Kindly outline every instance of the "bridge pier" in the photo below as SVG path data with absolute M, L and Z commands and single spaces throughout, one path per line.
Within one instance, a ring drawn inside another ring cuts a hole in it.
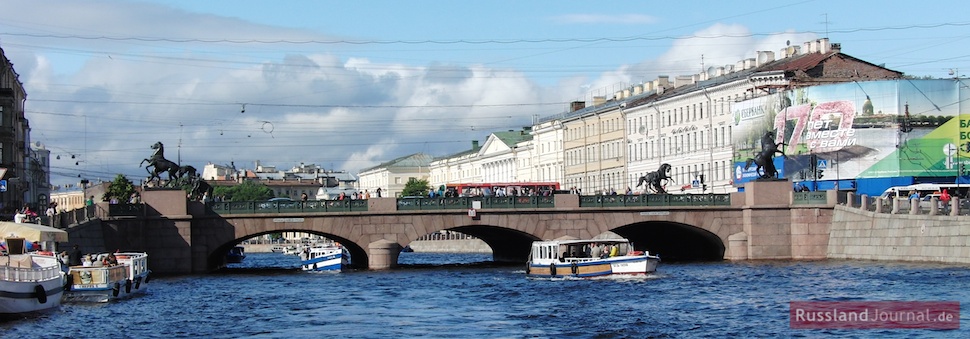
M 372 270 L 391 269 L 397 267 L 398 258 L 402 248 L 398 243 L 382 239 L 371 243 L 368 246 L 369 251 L 368 262 L 368 268 Z

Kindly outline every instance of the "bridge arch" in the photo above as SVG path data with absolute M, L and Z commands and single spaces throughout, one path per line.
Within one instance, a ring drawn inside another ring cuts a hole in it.
M 225 255 L 230 249 L 246 240 L 273 233 L 294 232 L 301 232 L 321 236 L 339 243 L 344 246 L 351 256 L 351 267 L 355 269 L 368 269 L 368 255 L 366 251 L 354 242 L 342 237 L 336 235 L 308 229 L 296 228 L 279 230 L 266 231 L 243 236 L 233 239 L 215 247 L 213 251 L 208 254 L 207 259 L 207 266 L 209 271 L 215 270 L 225 265 Z
M 706 261 L 723 260 L 726 248 L 724 241 L 717 235 L 703 228 L 675 221 L 657 220 L 659 221 L 645 221 L 619 227 L 611 230 L 619 235 L 630 240 L 638 250 L 648 250 L 653 254 L 659 254 L 663 260 L 684 261 Z

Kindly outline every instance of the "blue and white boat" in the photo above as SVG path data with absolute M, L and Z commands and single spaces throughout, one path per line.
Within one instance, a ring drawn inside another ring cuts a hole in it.
M 564 276 L 585 278 L 614 275 L 641 275 L 655 272 L 660 261 L 659 256 L 653 255 L 646 251 L 636 251 L 631 243 L 627 239 L 619 238 L 612 239 L 570 240 L 537 241 L 533 242 L 526 268 L 526 272 L 528 276 L 549 277 Z
M 301 266 L 303 271 L 335 271 L 339 272 L 344 267 L 349 265 L 349 253 L 340 245 L 336 243 L 315 246 L 306 247 L 301 255 L 302 261 Z
M 141 252 L 120 252 L 116 253 L 106 253 L 95 255 L 90 255 L 84 259 L 86 266 L 70 266 L 67 286 L 68 290 L 65 296 L 65 301 L 74 302 L 104 302 L 131 297 L 137 294 L 145 293 L 150 276 L 150 271 L 148 267 L 148 254 Z
M 226 263 L 240 263 L 246 258 L 245 249 L 243 246 L 235 246 L 227 252 L 226 259 Z

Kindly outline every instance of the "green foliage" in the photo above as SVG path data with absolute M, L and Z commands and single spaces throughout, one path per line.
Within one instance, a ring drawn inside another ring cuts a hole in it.
M 427 196 L 430 189 L 430 186 L 427 180 L 423 179 L 418 179 L 411 177 L 405 185 L 405 186 L 402 192 L 402 196 Z
M 132 194 L 137 191 L 131 181 L 126 178 L 123 174 L 118 174 L 115 178 L 108 186 L 106 191 L 102 197 L 102 201 L 111 201 L 113 198 L 120 202 L 128 202 Z
M 213 188 L 213 195 L 216 197 L 224 197 L 226 201 L 263 201 L 274 197 L 274 193 L 270 188 L 263 184 L 255 181 L 250 181 L 248 180 L 234 186 L 217 186 Z

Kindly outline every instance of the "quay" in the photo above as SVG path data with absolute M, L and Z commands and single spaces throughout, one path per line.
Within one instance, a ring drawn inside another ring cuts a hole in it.
M 284 232 L 304 232 L 323 236 L 343 244 L 351 254 L 352 264 L 356 269 L 394 269 L 401 249 L 434 232 L 451 231 L 471 235 L 488 245 L 496 262 L 525 263 L 532 240 L 567 238 L 589 238 L 608 231 L 630 239 L 640 249 L 647 249 L 667 260 L 858 259 L 970 263 L 970 217 L 960 214 L 956 198 L 944 216 L 938 208 L 921 209 L 920 205 L 847 194 L 841 198 L 836 191 L 792 192 L 790 180 L 746 182 L 743 192 L 726 194 L 678 195 L 585 196 L 562 194 L 546 197 L 514 197 L 492 200 L 480 198 L 474 203 L 482 208 L 470 209 L 465 200 L 379 198 L 346 202 L 313 202 L 330 206 L 276 205 L 261 209 L 258 202 L 234 203 L 243 207 L 188 201 L 180 190 L 150 190 L 143 193 L 143 203 L 137 206 L 101 204 L 94 206 L 94 218 L 68 228 L 70 240 L 85 249 L 146 251 L 151 255 L 153 271 L 165 274 L 203 273 L 222 267 L 226 250 L 248 239 L 265 234 Z

